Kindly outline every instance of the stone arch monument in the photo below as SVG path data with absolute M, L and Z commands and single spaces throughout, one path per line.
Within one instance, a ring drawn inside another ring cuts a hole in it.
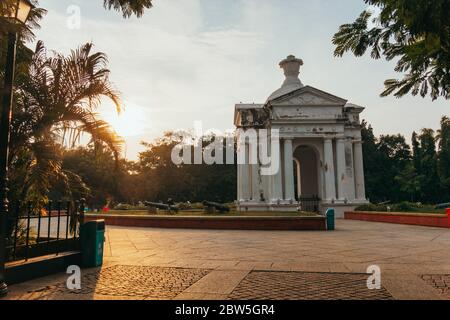
M 367 203 L 365 192 L 360 117 L 363 107 L 350 103 L 346 100 L 313 87 L 303 85 L 299 78 L 300 68 L 303 64 L 302 60 L 290 55 L 279 63 L 286 78 L 281 87 L 270 95 L 266 102 L 261 104 L 236 104 L 235 109 L 234 123 L 241 135 L 252 129 L 258 133 L 264 128 L 268 133 L 272 129 L 278 129 L 280 140 L 280 147 L 269 156 L 280 161 L 279 169 L 272 175 L 261 175 L 261 163 L 251 164 L 247 162 L 238 165 L 238 191 L 237 200 L 239 210 L 264 211 L 294 211 L 299 209 L 299 199 L 313 195 L 320 199 L 320 209 L 323 213 L 329 206 L 335 208 L 337 217 L 343 217 L 344 211 L 353 209 L 357 206 Z M 246 160 L 255 151 L 247 142 L 241 146 L 245 150 Z M 270 144 L 266 148 L 270 151 Z M 261 146 L 259 141 L 258 152 Z

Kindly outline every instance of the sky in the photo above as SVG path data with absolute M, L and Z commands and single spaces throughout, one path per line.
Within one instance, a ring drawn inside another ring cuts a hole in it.
M 372 59 L 368 56 L 357 58 L 348 53 L 342 58 L 334 58 L 331 38 L 341 24 L 352 22 L 367 6 L 360 0 L 154 0 L 154 6 L 140 18 L 123 19 L 119 12 L 103 10 L 103 0 L 40 0 L 40 6 L 49 11 L 41 23 L 41 29 L 36 32 L 36 40 L 43 40 L 47 48 L 64 53 L 86 42 L 93 42 L 97 51 L 105 52 L 109 58 L 110 79 L 121 93 L 125 109 L 119 116 L 110 102 L 105 101 L 99 109 L 101 116 L 112 124 L 116 131 L 126 139 L 124 154 L 128 159 L 136 159 L 139 151 L 143 150 L 140 141 L 151 142 L 165 131 L 193 128 L 196 121 L 201 121 L 204 129 L 232 130 L 234 105 L 241 102 L 263 103 L 271 93 L 280 87 L 284 77 L 277 63 L 291 53 L 304 61 L 300 76 L 302 82 L 366 107 L 362 117 L 372 125 L 376 134 L 404 134 L 409 142 L 412 131 L 426 128 L 438 129 L 440 118 L 444 115 L 450 116 L 450 103 L 442 99 L 433 102 L 430 98 L 406 96 L 400 99 L 392 97 L 383 98 L 379 97 L 385 79 L 402 77 L 394 71 L 394 63 Z

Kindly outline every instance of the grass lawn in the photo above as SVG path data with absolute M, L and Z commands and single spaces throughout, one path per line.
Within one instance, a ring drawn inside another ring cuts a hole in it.
M 170 214 L 166 211 L 160 210 L 158 214 L 152 214 L 145 210 L 111 210 L 107 213 L 99 212 L 98 214 L 124 215 L 135 215 L 158 216 L 168 215 L 177 216 L 240 216 L 275 216 L 282 217 L 311 216 L 318 216 L 314 213 L 304 212 L 241 212 L 233 211 L 226 213 L 214 213 L 212 214 L 206 213 L 200 210 L 185 210 Z M 92 214 L 96 214 L 98 213 L 92 212 L 88 212 Z

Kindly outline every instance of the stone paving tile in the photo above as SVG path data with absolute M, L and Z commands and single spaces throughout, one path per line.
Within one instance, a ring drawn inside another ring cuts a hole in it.
M 51 286 L 47 286 L 24 294 L 18 299 L 35 300 L 62 299 L 124 299 L 124 297 L 131 299 L 172 299 L 184 291 L 192 285 L 208 274 L 211 270 L 201 269 L 189 269 L 156 267 L 121 265 L 116 265 L 93 272 L 83 274 L 81 282 L 81 290 L 67 290 L 65 283 Z
M 438 290 L 438 291 L 444 298 L 449 299 L 450 299 L 450 274 L 425 274 L 427 275 L 422 275 L 421 277 L 425 282 L 433 287 Z
M 383 287 L 379 290 L 368 290 L 366 283 L 368 274 L 334 273 L 289 272 L 281 272 L 251 271 L 234 290 L 230 295 L 228 299 L 235 300 L 261 300 L 265 299 L 272 300 L 372 300 L 389 300 L 393 299 L 392 295 Z
M 184 293 L 197 293 L 220 294 L 225 295 L 231 293 L 248 274 L 249 270 L 215 270 L 210 273 L 197 282 L 187 289 Z

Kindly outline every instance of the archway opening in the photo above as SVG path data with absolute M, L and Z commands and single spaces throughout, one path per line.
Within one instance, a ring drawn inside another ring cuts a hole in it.
M 315 151 L 312 147 L 308 146 L 299 146 L 294 153 L 294 175 L 295 189 L 296 199 L 300 201 L 300 198 L 316 198 L 319 196 L 318 165 L 318 160 L 317 155 Z

